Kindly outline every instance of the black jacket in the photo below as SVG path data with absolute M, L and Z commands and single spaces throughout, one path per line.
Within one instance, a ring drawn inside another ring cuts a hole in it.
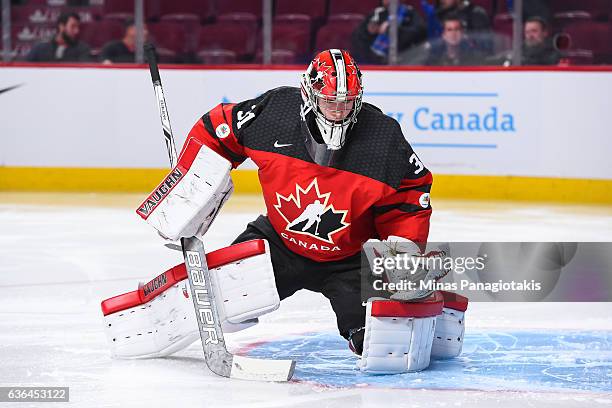
M 34 62 L 87 62 L 91 60 L 90 49 L 88 45 L 82 42 L 78 42 L 74 45 L 68 46 L 64 49 L 63 53 L 58 59 L 57 52 L 59 45 L 54 39 L 48 42 L 42 42 L 35 45 L 26 58 L 27 61 Z
M 523 48 L 522 65 L 557 65 L 560 59 L 560 53 L 555 49 L 552 40 L 548 39 L 539 45 L 530 47 L 524 44 Z

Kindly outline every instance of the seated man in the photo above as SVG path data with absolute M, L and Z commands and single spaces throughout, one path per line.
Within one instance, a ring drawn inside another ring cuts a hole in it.
M 428 31 L 428 38 L 431 40 L 438 38 L 443 34 L 443 22 L 451 17 L 460 19 L 464 30 L 472 39 L 475 46 L 480 50 L 487 53 L 492 52 L 493 46 L 493 42 L 491 38 L 491 26 L 490 19 L 486 11 L 481 7 L 476 5 L 468 0 L 437 0 L 435 7 L 426 0 L 422 0 L 421 4 L 427 19 Z
M 60 15 L 57 21 L 57 34 L 49 41 L 36 44 L 32 49 L 26 58 L 29 62 L 85 62 L 90 60 L 90 49 L 88 45 L 79 41 L 80 23 L 80 17 L 76 12 L 65 13 Z
M 549 35 L 548 27 L 544 19 L 540 17 L 535 16 L 528 18 L 524 25 L 524 39 L 522 65 L 555 65 L 559 62 L 560 54 L 553 44 L 553 42 Z
M 100 61 L 106 64 L 115 63 L 135 63 L 136 36 L 137 30 L 133 20 L 128 20 L 125 24 L 125 28 L 124 35 L 122 39 L 109 42 L 102 48 L 100 55 Z M 145 26 L 145 40 L 147 35 L 147 31 Z
M 450 15 L 443 23 L 442 41 L 434 43 L 430 47 L 428 56 L 424 65 L 437 66 L 455 66 L 478 65 L 482 60 L 482 55 L 465 37 L 461 19 L 456 15 Z

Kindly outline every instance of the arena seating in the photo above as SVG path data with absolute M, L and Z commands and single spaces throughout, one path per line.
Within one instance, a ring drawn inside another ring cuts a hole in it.
M 144 0 L 146 22 L 152 39 L 161 47 L 162 61 L 171 62 L 242 63 L 257 62 L 262 48 L 262 0 Z M 331 47 L 350 48 L 352 33 L 358 24 L 379 5 L 381 0 L 273 0 L 274 23 L 272 35 L 273 39 L 274 61 L 306 63 L 316 51 Z M 134 16 L 134 0 L 90 0 L 89 6 L 72 6 L 73 2 L 66 0 L 22 0 L 12 7 L 12 36 L 15 58 L 23 58 L 33 43 L 47 39 L 51 36 L 57 18 L 62 11 L 78 11 L 82 21 L 82 40 L 91 45 L 94 56 L 106 42 L 121 38 L 124 22 Z M 551 27 L 553 34 L 564 33 L 569 41 L 563 55 L 569 63 L 612 63 L 612 0 L 556 0 L 550 2 L 552 20 Z M 471 0 L 475 4 L 484 8 L 491 17 L 496 51 L 508 50 L 511 45 L 512 31 L 512 16 L 509 12 L 509 0 Z M 404 4 L 410 5 L 422 14 L 421 0 L 403 0 Z
M 311 0 L 307 1 L 285 0 L 276 0 L 275 15 L 292 14 L 303 14 L 309 16 L 315 25 L 319 25 L 326 19 L 327 13 L 327 0 Z
M 219 23 L 202 26 L 199 32 L 197 48 L 199 51 L 199 55 L 204 55 L 217 58 L 222 54 L 206 53 L 206 51 L 220 51 L 218 50 L 228 51 L 234 54 L 234 59 L 237 63 L 238 61 L 247 62 L 254 57 L 256 42 L 256 33 L 252 28 L 247 25 L 236 25 Z
M 98 54 L 103 45 L 110 41 L 118 39 L 122 37 L 124 32 L 124 24 L 120 21 L 109 19 L 106 19 L 82 25 L 81 32 L 81 39 L 91 47 L 94 56 Z
M 593 52 L 594 63 L 612 63 L 612 43 L 610 40 L 612 37 L 612 25 L 608 22 L 576 21 L 564 27 L 563 32 L 569 36 L 570 42 L 570 49 L 589 50 Z
M 354 13 L 366 15 L 370 14 L 376 7 L 380 5 L 380 0 L 362 0 L 358 1 L 350 0 L 329 0 L 330 3 L 329 8 L 329 14 L 331 15 L 345 13 Z

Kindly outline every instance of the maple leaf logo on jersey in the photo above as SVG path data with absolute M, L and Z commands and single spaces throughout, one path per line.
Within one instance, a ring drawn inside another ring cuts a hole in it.
M 331 237 L 335 233 L 351 225 L 345 221 L 348 210 L 336 210 L 330 202 L 331 192 L 321 194 L 316 177 L 305 189 L 296 184 L 296 190 L 295 195 L 291 194 L 286 197 L 276 192 L 278 202 L 274 206 L 287 223 L 286 230 L 296 233 L 313 237 L 331 244 L 335 244 Z

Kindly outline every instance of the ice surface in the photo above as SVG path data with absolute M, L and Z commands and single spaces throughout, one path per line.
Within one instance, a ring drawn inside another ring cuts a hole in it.
M 279 310 L 261 319 L 261 325 L 227 337 L 230 348 L 256 355 L 298 357 L 297 380 L 289 384 L 252 383 L 215 377 L 206 370 L 198 343 L 170 358 L 141 361 L 110 360 L 101 323 L 100 300 L 137 288 L 137 284 L 182 261 L 179 252 L 166 249 L 155 233 L 134 214 L 133 205 L 99 206 L 107 200 L 95 198 L 96 207 L 72 202 L 62 205 L 19 203 L 13 199 L 0 204 L 0 386 L 19 385 L 69 386 L 72 406 L 304 407 L 392 407 L 527 406 L 612 406 L 612 381 L 611 358 L 612 308 L 610 303 L 471 303 L 467 316 L 465 353 L 458 360 L 434 363 L 429 373 L 366 378 L 352 368 L 355 359 L 344 347 L 344 340 L 336 336 L 335 319 L 326 298 L 303 290 L 283 302 Z M 439 204 L 433 212 L 431 240 L 493 240 L 610 241 L 612 237 L 612 212 L 604 208 L 457 202 Z M 207 248 L 211 250 L 228 244 L 260 210 L 260 204 L 225 209 L 209 233 Z M 251 345 L 260 340 L 269 340 L 266 344 Z

